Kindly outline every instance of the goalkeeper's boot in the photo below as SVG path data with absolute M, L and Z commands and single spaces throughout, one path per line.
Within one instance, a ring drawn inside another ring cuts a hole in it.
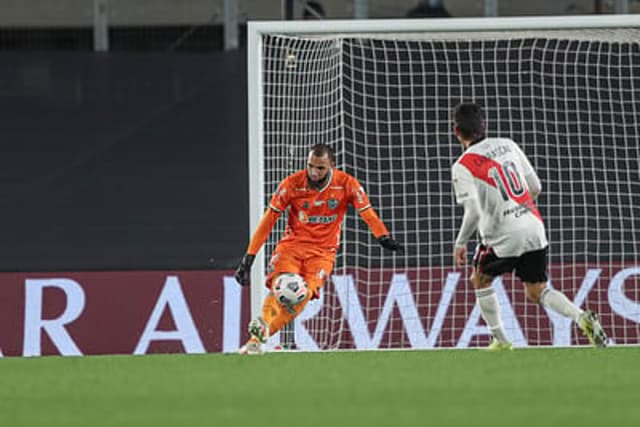
M 266 343 L 269 337 L 269 328 L 267 323 L 260 317 L 251 321 L 248 326 L 248 330 L 250 337 L 257 339 L 261 344 Z
M 263 353 L 262 344 L 266 343 L 269 337 L 269 329 L 267 323 L 261 318 L 259 317 L 251 321 L 248 326 L 248 330 L 250 337 L 246 344 L 240 348 L 238 352 L 241 354 L 256 355 Z
M 241 347 L 238 351 L 239 354 L 252 355 L 258 355 L 263 354 L 262 345 L 255 337 L 251 337 L 246 344 Z
M 578 325 L 584 334 L 593 346 L 603 348 L 607 346 L 607 336 L 600 323 L 596 314 L 590 310 L 585 310 L 580 316 L 578 320 Z
M 493 337 L 491 342 L 486 348 L 487 351 L 495 352 L 504 351 L 509 351 L 513 350 L 512 343 L 508 342 L 504 342 L 500 341 Z

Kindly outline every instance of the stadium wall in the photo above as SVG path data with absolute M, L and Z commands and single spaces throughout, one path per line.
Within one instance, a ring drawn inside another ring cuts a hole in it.
M 246 325 L 249 320 L 249 289 L 238 286 L 230 271 L 205 271 L 166 270 L 152 271 L 26 273 L 0 273 L 0 357 L 15 356 L 129 354 L 234 352 L 247 338 Z M 330 286 L 337 297 L 337 304 L 325 304 L 323 298 L 311 302 L 296 322 L 296 344 L 303 350 L 318 350 L 327 330 L 308 327 L 313 318 L 322 315 L 324 310 L 338 310 L 344 324 L 334 348 L 365 350 L 400 347 L 413 349 L 478 347 L 486 345 L 489 336 L 463 274 L 449 267 L 401 271 L 384 270 L 387 281 L 369 292 L 382 296 L 382 303 L 378 310 L 363 310 L 366 293 L 357 287 L 351 274 L 335 276 Z M 576 293 L 567 295 L 579 305 L 598 306 L 604 326 L 614 340 L 612 344 L 637 344 L 640 339 L 640 302 L 633 299 L 624 286 L 640 274 L 639 266 L 621 263 L 605 270 L 573 265 L 551 265 L 552 276 L 567 268 L 574 269 Z M 494 282 L 500 303 L 506 330 L 516 347 L 589 345 L 586 340 L 567 318 L 545 311 L 539 305 L 519 303 L 525 299 L 522 288 L 505 277 Z M 437 278 L 429 292 L 415 292 L 419 275 Z M 278 345 L 280 339 L 275 335 L 268 346 Z
M 0 173 L 0 232 L 4 241 L 0 248 L 0 270 L 6 272 L 233 268 L 244 251 L 248 235 L 247 128 L 245 50 L 227 53 L 191 54 L 152 53 L 112 54 L 36 52 L 0 54 L 0 129 L 3 151 Z
M 239 287 L 233 278 L 222 271 L 174 271 L 71 272 L 45 273 L 0 273 L 0 355 L 5 357 L 55 355 L 73 356 L 108 354 L 196 353 L 235 351 L 246 337 L 245 326 L 249 320 L 248 289 Z

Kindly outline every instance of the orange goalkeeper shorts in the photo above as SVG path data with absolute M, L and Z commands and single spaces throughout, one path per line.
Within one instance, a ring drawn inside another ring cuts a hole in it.
M 336 254 L 335 249 L 328 249 L 296 244 L 292 242 L 288 242 L 285 244 L 279 244 L 275 249 L 268 266 L 266 285 L 270 289 L 272 280 L 282 273 L 296 273 L 301 275 L 305 280 L 311 295 L 311 299 L 315 299 L 319 297 L 321 289 L 329 279 L 334 266 Z

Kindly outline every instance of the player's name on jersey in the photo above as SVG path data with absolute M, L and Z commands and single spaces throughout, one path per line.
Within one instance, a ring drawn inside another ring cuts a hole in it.
M 484 156 L 490 159 L 494 159 L 503 155 L 511 152 L 512 151 L 510 147 L 505 145 L 499 145 L 492 150 L 485 153 L 484 152 Z

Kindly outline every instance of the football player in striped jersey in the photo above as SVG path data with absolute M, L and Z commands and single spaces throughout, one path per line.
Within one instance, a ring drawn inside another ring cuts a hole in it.
M 599 347 L 606 347 L 607 337 L 595 313 L 580 309 L 561 292 L 547 285 L 547 251 L 548 243 L 543 219 L 534 201 L 541 190 L 541 183 L 528 158 L 515 142 L 508 138 L 492 138 L 486 136 L 484 111 L 476 103 L 461 103 L 455 109 L 453 115 L 453 131 L 465 150 L 452 167 L 453 186 L 457 203 L 464 206 L 464 217 L 455 243 L 454 262 L 458 267 L 465 266 L 467 259 L 467 243 L 476 231 L 479 235 L 479 242 L 474 255 L 471 280 L 482 315 L 492 335 L 489 350 L 511 349 L 512 345 L 503 327 L 497 295 L 492 286 L 493 279 L 497 276 L 514 271 L 524 284 L 528 299 L 575 321 L 593 345 Z

